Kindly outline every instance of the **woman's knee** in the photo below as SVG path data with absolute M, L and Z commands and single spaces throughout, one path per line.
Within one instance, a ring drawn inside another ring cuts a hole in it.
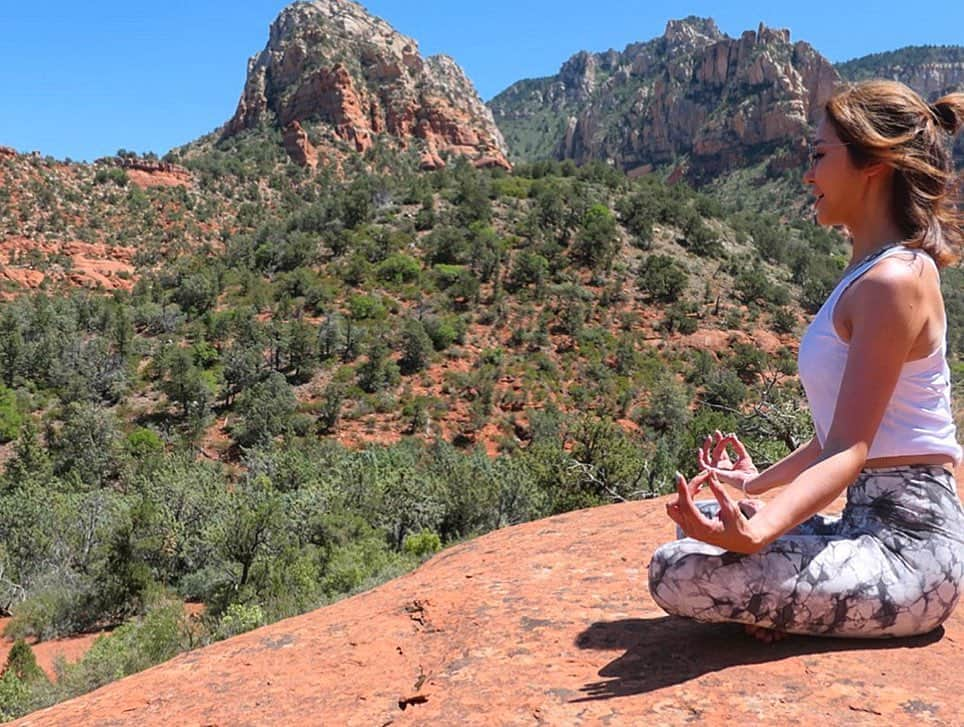
M 654 552 L 649 565 L 648 574 L 649 590 L 652 597 L 661 608 L 671 614 L 680 615 L 681 599 L 681 587 L 683 583 L 680 572 L 680 566 L 686 554 L 678 546 L 679 540 L 662 545 Z

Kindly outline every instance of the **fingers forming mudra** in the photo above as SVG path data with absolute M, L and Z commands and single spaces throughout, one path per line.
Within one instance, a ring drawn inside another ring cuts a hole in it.
M 732 486 L 744 488 L 747 483 L 757 476 L 758 471 L 744 445 L 734 433 L 724 435 L 718 430 L 705 439 L 702 446 L 697 451 L 698 464 L 702 470 L 713 472 L 719 480 Z M 733 448 L 735 459 L 731 457 L 728 450 L 729 446 Z
M 730 497 L 713 472 L 705 470 L 688 482 L 682 475 L 677 474 L 677 497 L 666 504 L 668 516 L 678 525 L 685 535 L 735 552 L 750 553 L 758 549 L 750 530 L 748 519 L 741 510 L 738 502 Z M 694 501 L 694 494 L 705 485 L 710 489 L 720 506 L 718 518 L 710 519 L 699 510 Z

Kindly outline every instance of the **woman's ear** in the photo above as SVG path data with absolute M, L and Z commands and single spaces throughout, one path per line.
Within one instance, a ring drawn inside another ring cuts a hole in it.
M 873 162 L 861 167 L 860 171 L 870 178 L 875 177 L 880 177 L 884 174 L 884 178 L 889 174 L 893 172 L 893 167 L 883 162 Z

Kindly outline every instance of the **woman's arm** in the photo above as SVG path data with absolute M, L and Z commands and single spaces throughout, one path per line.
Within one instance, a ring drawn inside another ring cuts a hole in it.
M 701 471 L 713 473 L 718 481 L 738 489 L 744 494 L 755 495 L 786 484 L 817 460 L 821 452 L 819 442 L 814 438 L 762 472 L 758 472 L 747 450 L 736 434 L 723 435 L 718 430 L 706 438 L 703 445 L 697 452 L 697 458 Z M 731 459 L 728 449 L 731 445 L 735 450 L 735 459 Z
M 823 451 L 815 435 L 812 439 L 799 447 L 794 451 L 769 467 L 747 483 L 745 492 L 750 495 L 758 495 L 778 487 L 784 486 L 817 461 Z
M 846 364 L 827 441 L 813 465 L 802 472 L 752 520 L 751 527 L 761 547 L 805 520 L 833 501 L 857 476 L 862 468 L 899 378 L 901 370 L 926 321 L 920 283 L 910 266 L 885 264 L 874 269 L 853 289 L 849 309 L 849 327 L 852 332 Z

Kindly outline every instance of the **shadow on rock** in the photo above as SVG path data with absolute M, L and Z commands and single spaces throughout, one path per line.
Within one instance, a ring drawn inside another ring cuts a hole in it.
M 733 666 L 765 663 L 803 655 L 822 653 L 921 647 L 940 641 L 944 634 L 943 626 L 923 636 L 883 640 L 842 639 L 795 636 L 773 644 L 764 644 L 746 635 L 741 624 L 705 624 L 686 619 L 667 616 L 647 619 L 631 619 L 594 623 L 577 637 L 575 644 L 581 649 L 615 650 L 624 649 L 625 653 L 605 666 L 598 672 L 603 681 L 586 684 L 581 690 L 586 695 L 571 701 L 582 702 L 644 693 L 680 683 Z

